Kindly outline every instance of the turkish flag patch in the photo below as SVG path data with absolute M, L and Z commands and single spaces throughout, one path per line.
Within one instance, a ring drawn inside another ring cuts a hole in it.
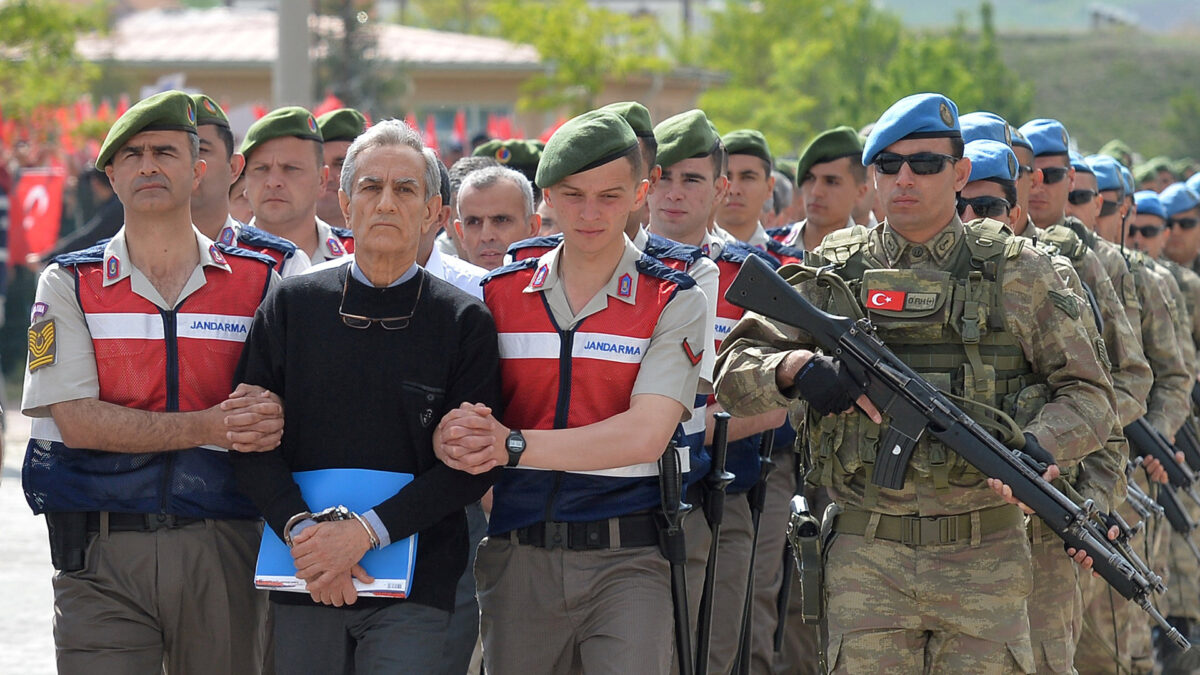
M 867 293 L 867 305 L 868 309 L 878 309 L 896 311 L 902 311 L 905 306 L 906 292 L 873 289 L 869 289 Z

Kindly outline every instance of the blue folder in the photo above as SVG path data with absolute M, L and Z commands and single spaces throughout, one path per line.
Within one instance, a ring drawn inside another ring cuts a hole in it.
M 396 494 L 413 479 L 412 474 L 360 469 L 326 469 L 293 473 L 293 477 L 310 509 L 315 512 L 340 504 L 357 513 L 364 513 Z M 387 547 L 366 552 L 360 563 L 375 580 L 371 585 L 353 580 L 360 596 L 405 598 L 410 593 L 417 546 L 417 533 L 401 541 L 394 541 Z M 295 577 L 296 572 L 290 549 L 268 526 L 264 531 L 255 573 L 255 586 L 260 589 L 306 592 L 305 582 Z

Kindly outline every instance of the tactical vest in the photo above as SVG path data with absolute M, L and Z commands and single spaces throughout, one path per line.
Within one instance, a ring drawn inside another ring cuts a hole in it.
M 1026 361 L 1023 350 L 1006 328 L 1001 283 L 1006 263 L 1020 254 L 1026 239 L 1012 236 L 998 221 L 984 220 L 966 224 L 946 271 L 923 269 L 888 269 L 868 228 L 856 226 L 828 234 L 818 252 L 809 256 L 809 266 L 833 264 L 835 272 L 846 281 L 855 298 L 831 292 L 824 309 L 838 315 L 870 318 L 883 342 L 905 362 L 985 426 L 992 419 L 984 405 L 1012 416 L 1019 426 L 1028 422 L 1048 397 L 1048 390 Z M 878 489 L 870 481 L 882 428 L 864 415 L 821 416 L 810 411 L 808 418 L 810 451 L 815 467 L 808 480 L 828 486 L 860 473 L 865 479 L 865 507 L 876 502 Z M 951 483 L 966 485 L 979 482 L 981 474 L 927 433 L 918 444 L 908 471 L 930 476 L 939 492 L 948 489 Z M 857 454 L 843 447 L 852 435 L 860 440 Z
M 694 287 L 693 279 L 644 255 L 637 263 L 635 305 L 610 297 L 607 308 L 584 318 L 569 330 L 558 327 L 542 292 L 524 293 L 527 287 L 537 288 L 549 269 L 533 257 L 496 270 L 484 280 L 484 298 L 495 319 L 499 340 L 504 423 L 514 429 L 560 429 L 582 427 L 627 411 L 635 382 L 661 313 L 678 291 Z M 542 521 L 595 521 L 646 510 L 660 503 L 656 463 L 650 463 L 591 472 L 563 472 L 520 467 L 504 470 L 495 485 L 495 501 L 488 532 L 495 535 Z
M 1076 266 L 1081 262 L 1094 243 L 1083 237 L 1075 230 L 1063 224 L 1055 224 L 1046 229 L 1038 239 L 1035 245 L 1038 249 L 1050 255 L 1060 255 L 1068 259 Z
M 270 260 L 255 253 L 234 248 L 220 247 L 233 273 L 213 266 L 204 266 L 205 284 L 167 312 L 132 291 L 130 277 L 104 287 L 103 245 L 57 258 L 56 262 L 74 273 L 78 300 L 92 337 L 101 401 L 152 412 L 183 412 L 203 410 L 224 400 L 231 389 L 234 372 L 253 316 L 268 287 L 271 274 Z M 200 518 L 256 518 L 258 510 L 237 490 L 228 453 L 199 448 L 157 453 L 118 453 L 66 447 L 51 420 L 38 420 L 28 446 L 22 479 L 27 499 L 35 513 L 65 511 L 106 511 L 136 513 L 161 513 Z

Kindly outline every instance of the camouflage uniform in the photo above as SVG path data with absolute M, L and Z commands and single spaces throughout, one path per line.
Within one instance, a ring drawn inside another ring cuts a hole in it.
M 985 478 L 954 453 L 926 435 L 917 445 L 901 491 L 874 487 L 869 478 L 882 429 L 863 415 L 809 416 L 808 449 L 815 467 L 807 479 L 824 485 L 843 510 L 826 550 L 828 656 L 833 672 L 1030 672 L 1034 666 L 1024 603 L 1033 583 L 1023 518 L 986 487 Z M 816 257 L 845 263 L 838 268 L 861 295 L 874 288 L 910 289 L 925 299 L 936 295 L 922 316 L 870 313 L 886 343 L 936 385 L 1024 418 L 1029 430 L 1067 471 L 1107 442 L 1115 422 L 1113 392 L 1107 369 L 1080 319 L 1082 301 L 1056 276 L 1051 259 L 998 227 L 966 229 L 957 217 L 924 245 L 910 243 L 888 226 L 846 229 L 826 238 Z M 788 403 L 775 384 L 775 369 L 790 350 L 812 345 L 808 335 L 749 312 L 726 340 L 718 357 L 718 398 L 732 414 L 750 415 Z M 919 537 L 921 543 L 890 540 L 887 531 L 916 523 L 896 516 L 952 517 L 963 537 Z M 861 311 L 809 281 L 798 288 L 818 306 L 840 314 Z M 996 278 L 983 281 L 978 274 L 949 276 L 973 257 Z M 957 369 L 945 367 L 957 344 Z M 980 383 L 966 375 L 971 372 L 985 373 Z M 979 304 L 990 298 L 990 311 Z

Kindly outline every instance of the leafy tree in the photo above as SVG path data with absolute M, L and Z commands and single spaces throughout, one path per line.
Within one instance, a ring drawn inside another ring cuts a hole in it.
M 373 114 L 395 108 L 405 86 L 395 69 L 380 70 L 376 61 L 377 43 L 376 23 L 372 12 L 374 4 L 371 0 L 318 0 L 316 7 L 319 14 L 334 16 L 339 20 L 336 29 L 317 31 L 315 37 L 324 56 L 314 64 L 314 100 L 320 100 L 328 93 L 332 93 L 347 105 Z
M 1167 130 L 1174 138 L 1177 144 L 1172 150 L 1176 155 L 1185 155 L 1195 157 L 1200 157 L 1200 96 L 1194 90 L 1185 90 L 1169 99 L 1168 104 L 1168 112 L 1164 124 Z
M 518 106 L 525 109 L 552 110 L 565 106 L 573 115 L 594 108 L 598 96 L 608 82 L 642 73 L 666 71 L 670 65 L 659 53 L 661 42 L 660 29 L 652 17 L 632 16 L 588 5 L 584 0 L 563 0 L 559 2 L 539 2 L 532 0 L 494 0 L 487 8 L 497 23 L 499 35 L 511 41 L 535 46 L 547 67 L 546 71 L 531 78 L 524 84 Z
M 472 34 L 493 34 L 496 30 L 495 22 L 489 11 L 490 0 L 413 0 L 404 11 L 400 18 L 401 23 L 440 30 Z
M 75 101 L 88 91 L 89 84 L 100 71 L 97 67 L 83 60 L 74 49 L 77 34 L 100 29 L 104 23 L 104 14 L 101 6 L 83 7 L 54 0 L 11 0 L 0 4 L 0 49 L 6 56 L 0 60 L 0 89 L 3 93 L 3 114 L 5 118 L 20 121 L 28 120 L 35 112 Z

